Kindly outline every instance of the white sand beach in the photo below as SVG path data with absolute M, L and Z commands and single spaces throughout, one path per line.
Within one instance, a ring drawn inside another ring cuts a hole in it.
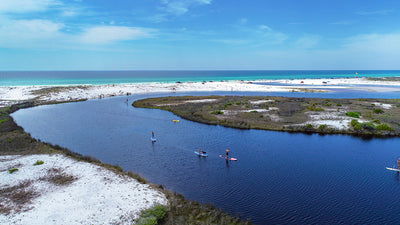
M 11 208 L 8 215 L 0 214 L 0 224 L 127 224 L 132 224 L 132 220 L 139 216 L 140 211 L 148 208 L 156 204 L 168 204 L 164 194 L 153 189 L 149 185 L 140 183 L 134 179 L 127 176 L 119 175 L 107 169 L 90 163 L 82 162 L 59 155 L 33 155 L 23 156 L 13 155 L 11 156 L 0 156 L 0 191 L 10 187 L 12 191 L 7 195 L 0 195 L 2 208 Z M 56 175 L 61 175 L 75 178 L 71 183 L 59 184 L 49 181 L 50 177 Z M 25 193 L 22 198 L 29 198 L 25 202 L 20 199 L 18 204 L 10 199 L 15 195 L 21 198 L 21 193 Z M 10 168 L 19 168 L 14 173 L 8 173 Z M 44 161 L 41 165 L 33 165 L 39 160 Z
M 247 92 L 275 92 L 310 91 L 320 92 L 332 89 L 350 89 L 379 92 L 386 91 L 398 91 L 400 87 L 400 82 L 392 81 L 374 81 L 363 78 L 352 78 L 344 79 L 315 79 L 293 80 L 269 80 L 247 81 L 192 82 L 176 83 L 144 83 L 122 84 L 92 85 L 49 86 L 26 86 L 0 87 L 0 107 L 11 105 L 15 103 L 32 99 L 37 99 L 44 102 L 53 101 L 64 101 L 86 99 L 93 99 L 105 97 L 150 93 L 197 92 L 224 91 Z M 35 94 L 34 91 L 45 89 L 53 88 L 58 87 L 58 89 L 44 94 Z M 267 83 L 274 83 L 272 86 Z M 264 83 L 262 85 L 255 83 Z M 367 85 L 374 85 L 372 87 Z

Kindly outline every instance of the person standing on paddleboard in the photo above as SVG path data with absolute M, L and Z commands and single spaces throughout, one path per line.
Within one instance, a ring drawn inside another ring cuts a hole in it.
M 397 160 L 398 169 L 400 169 L 400 156 Z
M 228 149 L 226 149 L 226 157 L 228 160 L 229 156 L 228 155 L 230 150 Z
M 152 136 L 154 139 L 154 132 L 152 130 Z

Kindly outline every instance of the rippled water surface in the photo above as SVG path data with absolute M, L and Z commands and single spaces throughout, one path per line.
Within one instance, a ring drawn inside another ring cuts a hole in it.
M 130 104 L 136 99 L 156 95 L 129 96 L 129 104 L 125 103 L 126 97 L 120 97 L 67 104 L 43 106 L 21 110 L 13 114 L 15 120 L 36 138 L 65 147 L 84 155 L 91 155 L 107 163 L 120 165 L 125 170 L 131 170 L 141 174 L 153 183 L 162 184 L 167 188 L 182 194 L 192 200 L 211 203 L 227 211 L 245 218 L 250 217 L 255 224 L 398 224 L 400 220 L 400 186 L 399 175 L 384 168 L 393 165 L 400 153 L 400 138 L 366 140 L 354 137 L 340 135 L 296 134 L 257 130 L 242 130 L 203 124 L 184 120 L 168 112 L 158 110 L 133 108 Z M 226 148 L 230 149 L 231 156 L 238 158 L 238 162 L 227 162 L 218 156 L 224 153 Z M 209 154 L 209 158 L 200 158 L 193 152 L 200 147 Z M 152 145 L 150 139 L 153 130 L 158 141 Z M 344 95 L 336 93 L 319 97 L 339 97 Z M 180 119 L 181 123 L 173 123 L 172 119 Z M 347 92 L 346 96 L 358 95 Z M 390 93 L 385 97 L 393 97 Z

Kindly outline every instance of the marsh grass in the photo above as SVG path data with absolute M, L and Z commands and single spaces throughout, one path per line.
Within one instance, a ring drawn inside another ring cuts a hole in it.
M 211 224 L 226 224 L 239 225 L 252 224 L 250 220 L 246 221 L 241 220 L 239 217 L 234 217 L 217 208 L 210 204 L 201 204 L 195 201 L 190 201 L 186 199 L 181 195 L 176 193 L 172 193 L 166 190 L 167 197 L 169 201 L 167 218 L 163 224 L 167 225 L 184 224 L 202 224 L 206 225 Z
M 358 136 L 366 135 L 371 136 L 400 136 L 400 111 L 394 108 L 400 107 L 400 100 L 396 99 L 330 99 L 308 98 L 274 97 L 273 95 L 267 98 L 272 101 L 259 104 L 251 104 L 255 101 L 265 100 L 265 96 L 184 96 L 177 97 L 167 97 L 137 100 L 132 104 L 136 107 L 153 108 L 167 110 L 186 119 L 207 124 L 219 125 L 242 129 L 258 129 L 282 131 L 328 134 L 350 134 Z M 310 124 L 317 119 L 312 118 L 311 115 L 328 115 L 334 112 L 340 116 L 346 115 L 355 118 L 363 117 L 363 120 L 373 121 L 372 123 L 358 124 L 347 129 L 337 129 L 330 126 L 312 127 L 299 124 Z M 386 109 L 384 113 L 374 113 L 374 106 L 370 104 L 377 102 L 384 104 L 391 104 L 394 109 Z M 394 129 L 391 130 L 380 130 L 375 127 L 376 121 L 381 121 Z M 187 100 L 208 99 L 210 98 L 217 99 L 212 102 L 206 102 L 188 103 Z M 252 113 L 257 109 L 271 109 L 272 106 L 276 109 L 260 113 Z M 230 112 L 222 114 L 222 109 Z M 250 113 L 243 113 L 244 109 Z M 175 107 L 169 107 L 171 103 Z

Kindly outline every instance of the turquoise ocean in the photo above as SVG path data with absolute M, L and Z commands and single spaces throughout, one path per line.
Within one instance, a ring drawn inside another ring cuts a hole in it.
M 260 80 L 264 79 L 268 80 L 285 79 L 338 78 L 371 77 L 389 77 L 400 76 L 400 70 L 260 70 L 240 71 L 236 70 L 226 71 L 218 70 L 220 71 L 0 71 L 0 86 L 21 86 L 44 85 L 71 85 L 90 84 L 94 85 L 107 84 L 135 83 L 150 82 L 161 82 L 165 83 L 172 82 L 186 82 L 191 81 L 195 82 L 206 81 L 237 80 Z

